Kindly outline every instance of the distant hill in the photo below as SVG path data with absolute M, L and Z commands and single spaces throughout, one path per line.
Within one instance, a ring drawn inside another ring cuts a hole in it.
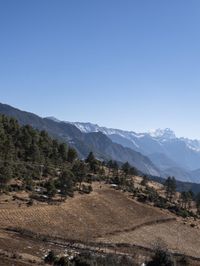
M 16 118 L 20 124 L 24 125 L 28 124 L 37 129 L 42 130 L 46 130 L 50 135 L 67 143 L 76 148 L 78 153 L 81 158 L 85 158 L 91 150 L 99 159 L 109 160 L 110 159 L 115 160 L 120 162 L 124 162 L 128 161 L 131 165 L 135 167 L 142 172 L 153 175 L 160 175 L 160 173 L 156 166 L 153 164 L 149 158 L 136 151 L 113 142 L 110 138 L 104 134 L 98 132 L 84 133 L 74 125 L 70 123 L 55 121 L 55 119 L 49 118 L 42 118 L 32 113 L 26 112 L 15 108 L 5 104 L 0 104 L 0 113 L 12 117 Z
M 139 152 L 150 158 L 154 165 L 155 165 L 159 168 L 161 175 L 165 177 L 169 175 L 175 175 L 178 179 L 186 181 L 195 182 L 200 182 L 200 171 L 197 169 L 200 169 L 200 140 L 193 140 L 185 138 L 178 138 L 173 131 L 168 128 L 163 130 L 159 129 L 151 132 L 143 133 L 138 133 L 130 131 L 126 131 L 117 129 L 113 129 L 99 126 L 95 124 L 87 123 L 73 122 L 72 124 L 79 128 L 82 132 L 86 133 L 93 132 L 101 132 L 110 138 L 112 141 L 121 145 Z
M 195 183 L 182 181 L 176 180 L 177 190 L 178 192 L 187 191 L 191 190 L 194 194 L 198 194 L 200 191 L 200 185 L 199 183 Z M 165 178 L 153 176 L 149 176 L 149 179 L 158 183 L 164 184 L 166 180 Z

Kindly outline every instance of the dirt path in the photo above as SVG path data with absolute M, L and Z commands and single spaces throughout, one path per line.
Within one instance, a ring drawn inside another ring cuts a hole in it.
M 156 219 L 142 223 L 138 225 L 134 226 L 130 228 L 119 230 L 118 230 L 111 232 L 105 234 L 104 236 L 113 236 L 118 234 L 132 232 L 145 226 L 151 225 L 155 225 L 159 224 L 166 223 L 173 221 L 176 221 L 176 218 L 174 217 L 170 218 L 164 218 Z

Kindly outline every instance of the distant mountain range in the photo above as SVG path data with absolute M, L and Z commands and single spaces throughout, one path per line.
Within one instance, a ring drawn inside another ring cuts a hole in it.
M 81 158 L 85 158 L 91 150 L 93 151 L 98 158 L 104 160 L 112 159 L 122 163 L 127 161 L 132 165 L 142 172 L 151 175 L 165 177 L 169 175 L 173 175 L 178 179 L 184 181 L 200 183 L 200 140 L 192 140 L 185 138 L 178 138 L 172 130 L 168 129 L 159 129 L 154 131 L 143 133 L 139 133 L 117 129 L 113 129 L 102 127 L 92 123 L 70 122 L 61 121 L 53 117 L 42 118 L 34 114 L 27 112 L 25 112 L 5 104 L 0 104 L 0 113 L 14 117 L 22 124 L 29 124 L 40 130 L 46 130 L 52 136 L 65 141 L 70 145 L 76 148 Z
M 79 128 L 83 132 L 87 133 L 92 132 L 101 132 L 110 138 L 114 142 L 122 145 L 122 146 L 130 148 L 143 154 L 146 156 L 159 168 L 161 175 L 165 177 L 169 175 L 175 175 L 178 179 L 186 181 L 200 182 L 200 140 L 193 140 L 185 138 L 177 138 L 174 132 L 168 128 L 164 129 L 165 130 L 159 129 L 153 131 L 145 133 L 138 133 L 130 131 L 126 131 L 117 129 L 112 129 L 104 127 L 101 127 L 95 124 L 87 123 L 73 122 L 72 124 Z
M 150 175 L 159 176 L 160 172 L 158 168 L 154 165 L 148 157 L 128 147 L 124 147 L 123 145 L 113 142 L 110 138 L 100 131 L 96 132 L 84 132 L 71 123 L 62 122 L 53 118 L 42 118 L 34 114 L 27 112 L 25 112 L 5 104 L 0 104 L 0 113 L 9 116 L 16 118 L 20 124 L 28 124 L 39 130 L 45 130 L 52 136 L 56 138 L 66 142 L 75 148 L 81 158 L 85 158 L 92 150 L 97 157 L 98 158 L 104 160 L 110 160 L 110 159 L 123 163 L 127 161 L 133 166 L 142 172 Z

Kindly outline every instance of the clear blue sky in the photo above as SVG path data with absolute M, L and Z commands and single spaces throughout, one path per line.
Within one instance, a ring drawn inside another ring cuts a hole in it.
M 43 116 L 52 115 L 60 119 L 71 121 L 90 121 L 106 126 L 126 129 L 141 132 L 149 129 L 170 127 L 180 136 L 186 136 L 200 139 L 200 0 L 194 0 L 59 0 L 0 0 L 0 101 L 37 114 Z

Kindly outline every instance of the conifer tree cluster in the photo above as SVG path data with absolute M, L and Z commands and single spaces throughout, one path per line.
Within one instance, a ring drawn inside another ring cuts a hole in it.
M 51 171 L 57 167 L 63 167 L 68 161 L 71 162 L 77 157 L 76 151 L 71 148 L 68 149 L 66 143 L 61 143 L 57 140 L 51 138 L 46 131 L 40 131 L 33 129 L 30 125 L 20 126 L 15 119 L 6 117 L 5 115 L 0 115 L 0 183 L 1 187 L 7 183 L 11 178 L 15 178 L 24 179 L 28 182 L 29 179 L 39 178 L 42 175 L 48 175 Z

